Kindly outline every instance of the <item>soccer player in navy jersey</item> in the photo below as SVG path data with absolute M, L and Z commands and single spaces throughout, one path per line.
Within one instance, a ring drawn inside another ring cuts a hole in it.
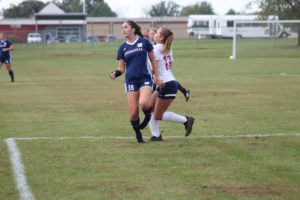
M 183 94 L 187 102 L 189 99 L 190 95 L 190 91 L 189 89 L 185 89 L 177 80 L 178 87 L 178 91 L 179 89 Z M 156 45 L 156 42 L 154 40 L 154 35 L 156 34 L 157 30 L 157 29 L 152 27 L 150 28 L 149 29 L 149 37 L 153 45 Z
M 156 44 L 154 48 L 154 52 L 155 58 L 158 63 L 158 70 L 159 78 L 163 81 L 164 85 L 163 87 L 157 89 L 152 95 L 151 103 L 153 108 L 153 114 L 149 123 L 150 128 L 152 136 L 150 141 L 162 141 L 162 137 L 159 131 L 159 120 L 180 123 L 184 125 L 186 131 L 185 136 L 187 137 L 191 133 L 194 122 L 194 117 L 183 116 L 173 112 L 167 111 L 168 108 L 176 97 L 177 92 L 178 88 L 178 83 L 175 78 L 172 72 L 171 68 L 173 61 L 173 53 L 171 47 L 174 36 L 170 29 L 164 28 L 160 28 L 157 32 L 154 37 Z
M 14 74 L 11 68 L 11 58 L 10 51 L 14 50 L 14 48 L 11 42 L 7 39 L 5 37 L 4 33 L 0 33 L 0 69 L 2 65 L 4 62 L 11 78 L 11 82 L 14 82 Z
M 153 83 L 151 77 L 152 75 L 149 64 L 147 61 L 148 57 L 150 59 L 153 70 L 156 80 L 156 85 L 161 88 L 163 84 L 158 75 L 157 64 L 154 55 L 153 50 L 153 46 L 150 41 L 144 38 L 143 37 L 140 26 L 133 21 L 129 20 L 122 24 L 122 32 L 127 41 L 120 46 L 118 52 L 117 59 L 119 63 L 118 69 L 110 74 L 111 79 L 113 80 L 122 74 L 126 71 L 125 80 L 125 87 L 129 109 L 130 115 L 130 121 L 133 128 L 136 134 L 136 138 L 138 143 L 144 143 L 144 141 L 140 129 L 145 127 L 151 119 L 151 101 L 152 87 Z M 139 115 L 139 104 L 142 109 L 145 115 L 144 121 L 140 124 Z

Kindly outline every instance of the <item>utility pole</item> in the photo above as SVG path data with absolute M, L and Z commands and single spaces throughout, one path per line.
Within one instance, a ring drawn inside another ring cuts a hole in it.
M 86 2 L 87 1 L 83 0 L 83 12 L 85 15 L 86 11 Z

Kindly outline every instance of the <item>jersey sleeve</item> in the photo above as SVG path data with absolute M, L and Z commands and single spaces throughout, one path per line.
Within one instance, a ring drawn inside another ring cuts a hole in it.
M 145 39 L 145 48 L 147 51 L 148 52 L 154 51 L 153 50 L 153 46 L 149 40 Z
M 123 59 L 124 61 L 124 54 L 123 50 L 123 46 L 122 44 L 119 48 L 117 55 L 117 60 L 119 60 Z
M 7 45 L 7 49 L 8 48 L 12 45 L 12 42 L 8 40 L 6 41 Z

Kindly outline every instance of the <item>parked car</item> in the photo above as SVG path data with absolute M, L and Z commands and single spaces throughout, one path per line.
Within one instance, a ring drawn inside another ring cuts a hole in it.
M 116 41 L 117 39 L 115 35 L 107 35 L 105 41 Z
M 106 40 L 106 36 L 104 35 L 99 35 L 101 36 L 97 36 L 100 42 L 101 41 L 105 41 Z
M 59 39 L 56 37 L 50 37 L 47 41 L 48 45 L 50 43 L 59 43 Z
M 77 37 L 79 36 L 73 35 L 68 35 L 67 37 L 66 35 L 66 40 L 64 41 L 68 43 L 73 42 L 80 42 L 79 38 Z
M 88 36 L 87 38 L 87 42 L 99 42 L 99 38 L 96 36 Z
M 40 43 L 42 42 L 42 38 L 40 34 L 41 33 L 29 33 L 27 37 L 27 43 L 31 44 L 32 43 Z

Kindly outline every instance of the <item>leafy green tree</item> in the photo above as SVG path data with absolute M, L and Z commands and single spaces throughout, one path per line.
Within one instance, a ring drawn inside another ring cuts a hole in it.
M 105 0 L 86 0 L 86 14 L 87 12 L 88 16 L 99 17 L 113 17 L 117 16 L 111 9 L 108 4 L 103 1 Z M 58 0 L 53 1 L 62 9 L 66 12 L 82 12 L 83 10 L 83 5 L 81 0 L 64 0 L 60 1 Z
M 90 16 L 95 17 L 100 16 L 104 17 L 102 16 L 109 17 L 116 17 L 117 15 L 116 13 L 112 11 L 108 4 L 103 2 L 104 3 L 99 3 L 94 7 L 89 15 Z
M 53 0 L 53 4 L 54 3 L 59 7 L 66 12 L 82 12 L 83 10 L 83 6 L 80 0 L 63 0 L 61 1 L 57 0 Z
M 19 5 L 12 5 L 10 8 L 6 9 L 3 10 L 3 14 L 4 18 L 28 18 L 33 16 L 35 14 L 33 13 L 38 13 L 46 4 L 40 1 L 34 0 L 29 0 L 21 2 Z
M 205 1 L 204 1 L 200 3 L 199 2 L 193 5 L 190 5 L 183 8 L 180 14 L 182 16 L 186 16 L 194 14 L 200 14 L 211 15 L 215 14 L 211 4 Z
M 162 1 L 159 3 L 151 6 L 151 9 L 146 13 L 152 17 L 159 16 L 178 16 L 180 12 L 180 10 L 179 12 L 180 6 L 179 5 L 172 1 L 167 1 L 169 2 L 163 1 Z
M 237 15 L 238 14 L 235 10 L 231 9 L 229 9 L 226 14 L 227 15 Z
M 279 19 L 300 19 L 300 0 L 258 0 L 260 10 L 259 15 L 266 19 L 268 15 L 275 15 L 279 16 Z M 298 27 L 298 40 L 297 45 L 300 46 L 300 24 Z

